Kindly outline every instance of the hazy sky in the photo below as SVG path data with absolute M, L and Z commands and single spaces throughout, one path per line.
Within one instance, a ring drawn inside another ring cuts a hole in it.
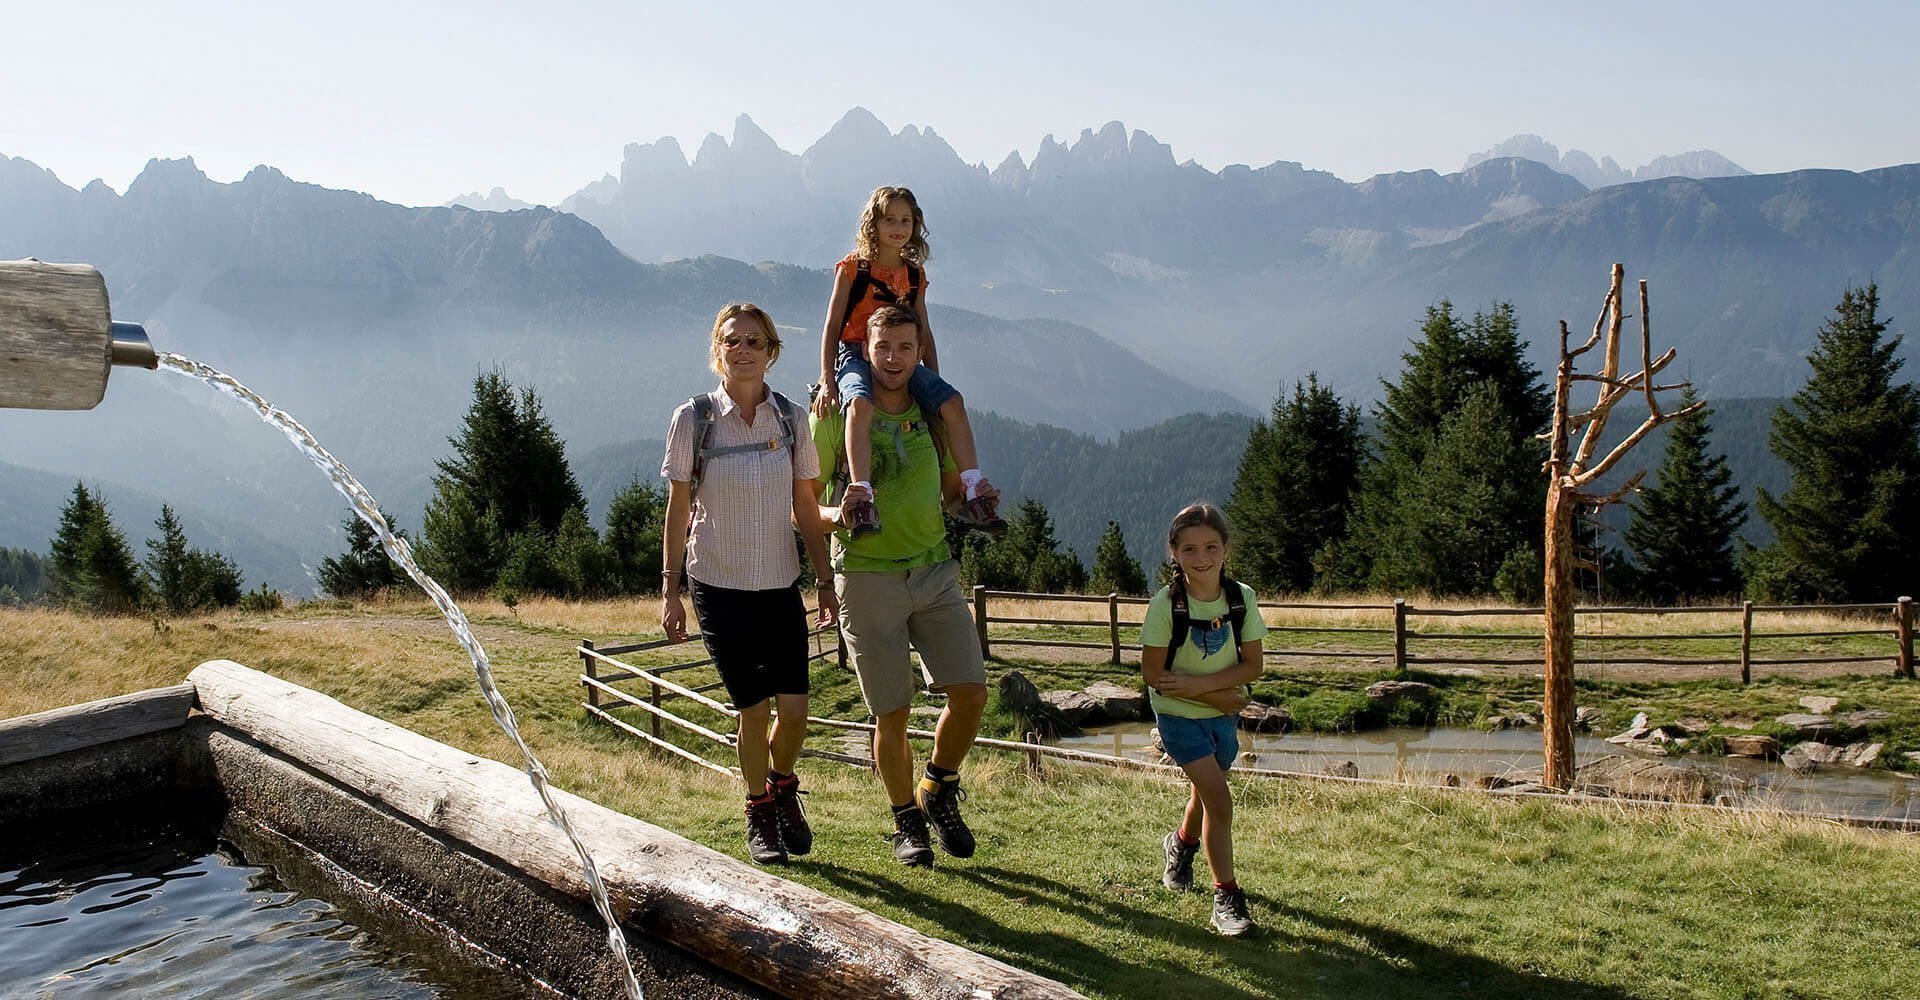
M 1819 166 L 1860 170 L 1920 160 L 1919 2 L 1825 3 L 1389 3 L 1172 2 L 892 4 L 548 2 L 378 3 L 88 3 L 11 4 L 0 39 L 0 154 L 29 158 L 76 187 L 97 176 L 121 191 L 151 156 L 192 156 L 214 180 L 231 181 L 263 162 L 301 179 L 411 204 L 438 203 L 464 191 L 502 186 L 523 200 L 553 203 L 618 166 L 625 143 L 675 136 L 690 155 L 708 131 L 728 136 L 743 111 L 787 149 L 801 152 L 855 104 L 895 128 L 930 125 L 967 160 L 996 164 L 1012 149 L 1029 158 L 1045 133 L 1066 140 L 1116 118 L 1209 167 L 1290 159 L 1352 180 L 1395 169 L 1457 170 L 1468 154 L 1524 131 L 1634 167 L 1657 155 L 1711 147 L 1758 173 Z

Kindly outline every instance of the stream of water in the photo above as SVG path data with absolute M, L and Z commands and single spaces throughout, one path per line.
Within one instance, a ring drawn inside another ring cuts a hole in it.
M 325 475 L 358 516 L 374 530 L 386 552 L 433 601 L 471 660 L 479 686 L 494 719 L 522 754 L 529 779 L 554 823 L 561 829 L 577 853 L 595 905 L 607 927 L 609 946 L 619 958 L 630 1000 L 644 1000 L 619 923 L 590 852 L 577 835 L 565 812 L 552 796 L 547 771 L 519 731 L 513 711 L 495 685 L 486 652 L 472 631 L 465 615 L 440 584 L 419 568 L 407 540 L 394 534 L 381 514 L 378 503 L 341 462 L 332 456 L 298 421 L 224 372 L 176 354 L 159 354 L 160 368 L 191 377 L 244 404 L 281 433 Z

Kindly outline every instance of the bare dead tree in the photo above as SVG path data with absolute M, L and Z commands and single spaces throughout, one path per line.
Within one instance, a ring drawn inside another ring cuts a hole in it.
M 1550 477 L 1545 510 L 1545 679 L 1544 718 L 1545 764 L 1544 785 L 1562 790 L 1572 787 L 1575 770 L 1573 747 L 1574 691 L 1574 572 L 1577 562 L 1573 539 L 1574 516 L 1581 507 L 1599 508 L 1617 501 L 1638 487 L 1645 472 L 1638 472 L 1621 487 L 1603 495 L 1592 491 L 1592 487 L 1658 425 L 1689 415 L 1705 405 L 1704 400 L 1671 412 L 1662 411 L 1657 393 L 1685 388 L 1688 383 L 1654 384 L 1654 377 L 1674 360 L 1676 349 L 1670 348 L 1657 358 L 1652 357 L 1646 280 L 1638 281 L 1642 368 L 1626 377 L 1619 374 L 1624 265 L 1616 262 L 1612 269 L 1610 286 L 1589 339 L 1577 348 L 1569 349 L 1569 330 L 1562 320 L 1552 425 L 1545 437 L 1550 441 L 1550 454 L 1544 469 Z M 1597 461 L 1593 459 L 1615 405 L 1637 392 L 1644 398 L 1647 414 L 1638 427 Z M 1596 382 L 1599 392 L 1593 407 L 1578 413 L 1570 411 L 1569 400 L 1573 382 Z M 1602 369 L 1596 374 L 1576 374 L 1573 361 L 1600 344 L 1604 333 Z

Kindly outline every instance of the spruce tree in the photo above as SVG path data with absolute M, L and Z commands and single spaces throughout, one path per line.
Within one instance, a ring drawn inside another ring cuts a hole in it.
M 622 594 L 651 594 L 659 592 L 666 495 L 663 489 L 635 478 L 614 497 L 608 510 L 604 542 L 609 562 L 610 585 L 614 592 Z
M 1445 300 L 1427 310 L 1420 337 L 1404 356 L 1399 382 L 1383 382 L 1384 398 L 1376 410 L 1378 433 L 1375 460 L 1365 466 L 1349 523 L 1348 540 L 1319 558 L 1335 587 L 1405 591 L 1437 588 L 1446 593 L 1487 593 L 1493 588 L 1495 574 L 1521 540 L 1537 536 L 1546 493 L 1540 469 L 1546 445 L 1535 437 L 1552 417 L 1552 398 L 1537 368 L 1525 360 L 1514 310 L 1506 302 L 1462 320 Z M 1458 552 L 1461 538 L 1476 538 L 1498 550 L 1475 553 L 1464 563 L 1443 566 L 1437 552 Z M 1442 467 L 1427 470 L 1429 454 L 1446 434 L 1454 436 Z M 1445 496 L 1442 483 L 1483 493 L 1476 503 Z M 1464 420 L 1470 402 L 1476 411 Z
M 137 609 L 145 600 L 145 590 L 137 563 L 120 529 L 113 523 L 109 509 L 99 495 L 77 482 L 68 503 L 63 507 L 56 535 L 51 543 L 52 559 L 49 565 L 49 594 L 61 605 L 103 613 L 126 613 Z
M 1633 515 L 1623 537 L 1634 561 L 1633 580 L 1641 596 L 1657 604 L 1673 604 L 1682 600 L 1731 596 L 1742 590 L 1735 549 L 1736 533 L 1749 514 L 1740 500 L 1724 455 L 1708 453 L 1712 409 L 1704 408 L 1673 423 L 1654 484 L 1644 487 L 1629 503 Z M 1679 402 L 1684 408 L 1697 400 L 1690 388 Z
M 1060 551 L 1051 518 L 1042 502 L 1030 497 L 1025 499 L 1007 516 L 1008 530 L 1002 535 L 985 544 L 969 541 L 963 549 L 961 559 L 963 580 L 990 588 L 1049 593 L 1079 591 L 1086 586 L 1086 572 L 1073 549 Z
M 1845 289 L 1833 316 L 1823 324 L 1809 362 L 1812 372 L 1806 384 L 1774 416 L 1769 441 L 1772 451 L 1790 468 L 1790 486 L 1778 497 L 1760 489 L 1757 505 L 1778 539 L 1758 565 L 1767 569 L 1754 584 L 1764 598 L 1803 601 L 1853 602 L 1890 600 L 1912 589 L 1912 570 L 1920 543 L 1920 397 L 1912 383 L 1895 381 L 1904 362 L 1897 356 L 1902 337 L 1886 337 L 1887 324 L 1879 319 L 1877 285 Z
M 1138 561 L 1128 552 L 1122 530 L 1116 521 L 1109 520 L 1097 547 L 1089 587 L 1093 593 L 1116 593 L 1126 596 L 1144 596 L 1147 592 L 1145 573 Z
M 552 539 L 570 510 L 585 511 L 585 499 L 567 462 L 564 445 L 544 415 L 538 396 L 530 388 L 517 392 L 500 371 L 490 371 L 475 377 L 473 399 L 458 435 L 448 438 L 454 455 L 438 461 L 433 492 L 423 518 L 424 557 L 444 583 L 459 590 L 481 589 L 495 583 L 516 548 L 520 579 L 558 579 L 550 573 L 532 572 L 524 548 L 529 542 L 512 540 L 523 535 Z
M 189 548 L 182 528 L 170 505 L 163 504 L 161 514 L 154 524 L 160 535 L 147 541 L 148 553 L 146 567 L 153 595 L 161 607 L 170 613 L 179 614 L 190 610 L 188 589 L 190 582 Z
M 44 594 L 46 589 L 46 561 L 36 553 L 27 550 L 0 547 L 0 587 L 12 596 L 10 601 L 0 601 L 0 603 L 25 603 L 34 601 Z
M 318 572 L 319 583 L 325 592 L 336 597 L 363 599 L 400 585 L 406 581 L 405 573 L 386 553 L 374 529 L 358 516 L 351 514 L 341 522 L 347 536 L 347 550 L 341 554 L 324 558 Z M 394 526 L 395 518 L 383 508 L 380 513 L 398 537 L 408 537 L 405 531 Z
M 1316 583 L 1315 556 L 1345 536 L 1364 451 L 1357 407 L 1346 405 L 1311 373 L 1305 383 L 1296 382 L 1291 396 L 1277 396 L 1268 420 L 1256 422 L 1251 429 L 1227 509 L 1235 530 L 1234 559 L 1236 578 L 1263 591 L 1306 591 Z

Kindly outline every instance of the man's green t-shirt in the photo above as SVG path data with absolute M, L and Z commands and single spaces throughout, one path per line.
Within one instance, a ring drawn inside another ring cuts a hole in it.
M 1187 639 L 1178 650 L 1171 650 L 1167 668 L 1173 673 L 1185 675 L 1205 675 L 1223 670 L 1238 663 L 1238 650 L 1234 644 L 1228 602 L 1224 593 L 1212 601 L 1198 601 L 1189 596 L 1188 604 L 1190 625 Z M 1150 600 L 1141 631 L 1142 646 L 1165 647 L 1171 640 L 1173 617 L 1170 590 L 1164 587 Z M 1225 714 L 1211 706 L 1150 691 L 1151 704 L 1157 714 L 1192 718 L 1209 718 Z M 1266 636 L 1267 628 L 1257 609 L 1257 597 L 1249 586 L 1240 584 L 1247 612 L 1242 627 L 1242 642 L 1255 642 Z
M 843 529 L 834 533 L 834 562 L 841 572 L 882 572 L 904 570 L 940 563 L 953 557 L 947 544 L 941 485 L 941 469 L 955 469 L 952 459 L 937 448 L 917 403 L 902 414 L 889 414 L 876 409 L 871 425 L 872 473 L 876 510 L 882 530 L 854 540 Z M 811 425 L 823 479 L 829 484 L 825 502 L 836 503 L 845 441 L 844 412 L 832 412 L 826 418 L 812 417 Z

